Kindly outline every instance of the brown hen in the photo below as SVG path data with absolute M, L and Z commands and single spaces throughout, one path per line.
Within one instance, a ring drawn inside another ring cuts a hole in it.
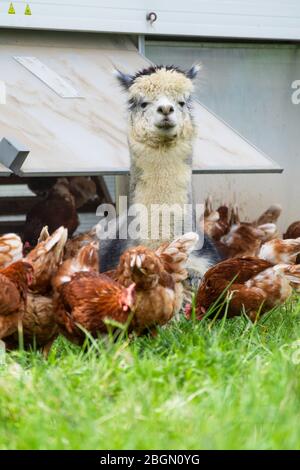
M 91 263 L 90 252 L 86 247 L 84 253 L 79 253 L 77 258 L 67 261 L 59 267 L 62 258 L 63 250 L 66 239 L 66 231 L 60 229 L 50 237 L 45 227 L 40 236 L 40 247 L 36 252 L 33 259 L 39 273 L 34 279 L 35 292 L 29 291 L 27 302 L 22 321 L 23 337 L 23 344 L 26 349 L 34 347 L 42 350 L 45 356 L 49 351 L 52 344 L 58 335 L 59 331 L 54 310 L 54 301 L 53 296 L 56 293 L 56 287 L 65 282 L 64 275 L 68 273 L 86 269 L 87 270 L 86 266 L 81 264 L 85 261 Z M 16 334 L 4 339 L 9 350 L 18 347 L 20 337 Z M 47 259 L 51 252 L 46 250 L 52 245 L 53 252 L 50 261 L 53 265 L 49 266 Z M 96 245 L 94 256 L 98 265 L 98 248 Z M 53 281 L 54 293 L 53 295 L 50 287 Z M 48 267 L 52 268 L 48 271 L 43 269 Z M 45 290 L 48 295 L 41 295 Z M 41 259 L 37 256 L 40 252 Z M 52 244 L 48 242 L 52 240 Z M 57 240 L 57 244 L 53 243 Z
M 23 233 L 23 241 L 29 243 L 31 247 L 36 245 L 40 232 L 44 226 L 48 226 L 51 234 L 60 226 L 64 226 L 68 231 L 70 238 L 79 225 L 79 220 L 76 209 L 76 202 L 74 197 L 71 192 L 67 178 L 59 178 L 54 185 L 49 191 L 44 199 L 36 203 L 27 214 L 26 220 Z
M 41 233 L 39 239 L 40 241 L 36 247 L 27 255 L 26 260 L 32 264 L 34 268 L 34 278 L 31 286 L 31 290 L 39 294 L 45 294 L 51 291 L 51 281 L 57 270 L 62 260 L 64 249 L 67 239 L 67 231 L 64 227 L 60 227 L 51 236 L 47 236 L 47 230 L 44 228 Z
M 166 324 L 173 316 L 176 308 L 176 298 L 175 293 L 176 283 L 171 274 L 166 271 L 162 261 L 156 253 L 150 249 L 142 246 L 128 249 L 121 257 L 117 270 L 113 275 L 114 279 L 124 286 L 128 288 L 133 282 L 136 286 L 136 298 L 134 306 L 134 315 L 131 326 L 138 334 L 142 334 L 145 330 L 154 330 L 157 326 Z
M 224 257 L 229 258 L 245 256 L 257 256 L 262 243 L 273 238 L 277 230 L 276 225 L 274 224 L 266 224 L 256 227 L 249 223 L 244 222 L 233 225 L 227 234 L 221 238 L 220 243 L 217 245 Z
M 155 251 L 143 246 L 128 249 L 121 257 L 117 270 L 109 274 L 121 284 L 127 287 L 134 282 L 136 286 L 136 301 L 134 307 L 135 313 L 132 322 L 132 328 L 139 334 L 147 330 L 155 330 L 157 326 L 166 324 L 181 308 L 183 299 L 183 287 L 182 282 L 187 278 L 188 274 L 186 267 L 189 254 L 195 246 L 198 241 L 198 237 L 196 233 L 191 232 L 182 236 L 170 243 L 163 244 Z
M 60 266 L 57 271 L 55 275 L 52 279 L 52 286 L 55 293 L 61 285 L 70 281 L 72 277 L 75 273 L 86 272 L 99 272 L 99 242 L 94 241 L 83 246 L 79 249 L 74 257 L 66 259 Z
M 292 289 L 288 279 L 289 269 L 288 265 L 280 265 L 274 266 L 267 261 L 252 257 L 245 257 L 226 260 L 211 268 L 205 275 L 197 293 L 196 300 L 196 313 L 199 320 L 208 313 L 210 306 L 215 305 L 210 315 L 215 315 L 220 307 L 218 314 L 222 316 L 228 308 L 226 316 L 231 317 L 240 315 L 244 312 L 248 315 L 251 320 L 255 320 L 259 314 L 263 313 L 282 303 L 290 296 Z M 225 301 L 227 299 L 229 302 L 227 306 Z
M 93 181 L 91 177 L 76 176 L 69 178 L 69 187 L 71 192 L 75 199 L 75 204 L 76 208 L 80 208 L 90 200 L 95 199 L 97 194 L 97 190 L 95 182 Z
M 204 233 L 215 241 L 219 241 L 221 237 L 228 233 L 230 227 L 229 218 L 229 208 L 224 204 L 219 207 L 216 212 L 212 209 L 212 201 L 210 197 L 205 200 L 204 221 Z
M 23 335 L 23 344 L 26 349 L 33 348 L 41 349 L 46 357 L 52 345 L 52 344 L 58 335 L 58 326 L 55 318 L 54 311 L 53 298 L 49 296 L 44 296 L 30 292 L 28 293 L 26 306 L 24 312 L 21 323 L 21 328 Z M 16 349 L 19 345 L 19 334 L 16 333 L 5 338 L 5 343 L 8 349 Z
M 292 239 L 299 238 L 300 236 L 300 221 L 296 221 L 289 226 L 286 232 L 283 236 L 284 239 Z
M 105 319 L 110 318 L 121 323 L 126 323 L 129 317 L 131 304 L 133 303 L 134 293 L 133 287 L 127 290 L 111 279 L 107 276 L 98 274 L 99 264 L 98 254 L 99 252 L 99 243 L 94 241 L 83 247 L 79 250 L 74 258 L 69 258 L 62 263 L 53 279 L 55 313 L 55 317 L 60 329 L 61 333 L 71 341 L 77 344 L 81 344 L 84 340 L 85 336 L 83 332 L 77 325 L 78 324 L 94 336 L 107 331 L 107 327 L 105 324 Z M 77 302 L 80 297 L 81 301 Z
M 18 261 L 0 271 L 0 283 L 1 287 L 0 292 L 0 339 L 15 332 L 18 328 L 18 325 L 22 319 L 26 305 L 28 288 L 32 280 L 33 273 L 33 269 L 31 264 L 22 261 Z
M 96 231 L 96 227 L 93 227 L 90 231 L 82 233 L 79 234 L 68 240 L 65 247 L 64 258 L 66 260 L 72 258 L 74 258 L 78 253 L 81 248 L 88 245 L 90 243 L 95 241 L 97 243 L 98 239 Z
M 56 273 L 62 259 L 64 247 L 67 239 L 67 230 L 62 227 L 57 230 L 53 235 L 49 236 L 47 228 L 44 227 L 39 237 L 39 243 L 37 247 L 30 252 L 26 259 L 34 267 L 34 273 L 28 296 L 27 302 L 22 319 L 23 340 L 23 344 L 26 349 L 33 347 L 42 348 L 44 353 L 47 353 L 52 343 L 58 334 L 58 329 L 54 315 L 53 309 L 52 288 L 52 278 Z M 18 347 L 19 341 L 19 336 L 15 334 L 4 339 L 8 348 L 12 349 Z
M 196 234 L 187 234 L 172 242 L 162 246 L 156 251 L 143 247 L 137 247 L 127 250 L 122 256 L 117 270 L 103 275 L 98 275 L 98 243 L 94 242 L 81 248 L 76 258 L 64 261 L 53 280 L 54 289 L 58 292 L 56 302 L 57 321 L 63 334 L 72 341 L 79 343 L 83 341 L 84 335 L 76 325 L 76 321 L 94 336 L 98 333 L 107 331 L 104 320 L 105 316 L 124 324 L 132 316 L 129 328 L 140 334 L 164 324 L 172 317 L 181 304 L 182 300 L 182 288 L 181 281 L 187 277 L 187 272 L 184 267 L 190 251 L 199 238 Z M 137 294 L 133 295 L 133 285 Z M 123 309 L 127 305 L 128 309 Z
M 257 220 L 255 220 L 252 224 L 256 226 L 257 226 L 270 223 L 276 223 L 281 214 L 282 210 L 282 209 L 281 205 L 277 204 L 272 204 L 268 209 L 259 216 Z
M 92 336 L 96 337 L 101 333 L 107 333 L 108 327 L 105 320 L 113 320 L 124 325 L 130 319 L 131 311 L 134 304 L 134 284 L 126 288 L 106 276 L 93 272 L 80 272 L 73 275 L 70 281 L 61 285 L 58 291 L 59 295 L 55 299 L 55 314 L 57 323 L 62 334 L 72 342 L 80 345 L 84 342 L 85 336 L 83 329 L 90 333 Z
M 263 244 L 259 252 L 259 256 L 260 258 L 268 261 L 274 265 L 279 263 L 294 264 L 297 262 L 297 258 L 300 253 L 300 237 L 295 239 L 287 239 L 283 240 L 281 239 L 277 239 L 271 240 Z

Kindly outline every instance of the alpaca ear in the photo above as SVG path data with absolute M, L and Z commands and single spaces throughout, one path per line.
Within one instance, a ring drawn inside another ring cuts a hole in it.
M 186 76 L 190 79 L 192 80 L 196 77 L 198 73 L 201 69 L 201 65 L 199 64 L 195 64 L 186 72 Z
M 129 89 L 133 82 L 134 78 L 132 75 L 126 74 L 117 69 L 116 68 L 115 75 L 116 77 L 119 82 L 124 89 L 127 90 Z

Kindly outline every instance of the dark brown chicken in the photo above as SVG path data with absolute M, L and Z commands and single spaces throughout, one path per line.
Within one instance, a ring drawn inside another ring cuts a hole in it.
M 30 253 L 26 258 L 34 268 L 34 274 L 27 298 L 27 302 L 22 319 L 23 344 L 26 349 L 35 347 L 42 350 L 46 355 L 58 334 L 58 327 L 55 320 L 53 303 L 52 286 L 52 278 L 56 273 L 62 260 L 64 248 L 67 238 L 67 230 L 62 227 L 58 228 L 50 237 L 46 227 L 44 227 L 39 237 L 39 244 Z M 19 345 L 19 335 L 15 333 L 4 339 L 8 349 L 16 349 Z
M 173 316 L 176 310 L 176 284 L 171 274 L 167 272 L 162 261 L 156 253 L 150 249 L 142 246 L 127 250 L 121 257 L 119 265 L 113 277 L 121 284 L 126 287 L 130 286 L 133 282 L 136 286 L 136 299 L 134 305 L 134 316 L 132 320 L 131 326 L 139 335 L 147 330 L 155 329 L 157 326 L 166 324 Z
M 33 277 L 33 268 L 31 264 L 22 261 L 18 261 L 0 271 L 0 339 L 17 331 L 19 325 L 22 319 L 26 305 L 28 289 Z
M 49 296 L 43 296 L 29 291 L 28 293 L 26 306 L 24 312 L 21 323 L 21 328 L 23 335 L 23 346 L 27 349 L 34 348 L 41 349 L 46 357 L 52 345 L 52 344 L 58 335 L 58 326 L 55 319 L 53 302 L 53 298 Z M 7 349 L 16 349 L 19 345 L 19 336 L 18 332 L 4 338 Z
M 203 229 L 205 234 L 212 238 L 214 234 L 216 225 L 221 217 L 217 211 L 213 210 L 212 200 L 210 196 L 205 200 L 204 213 L 204 225 Z
M 228 224 L 228 228 L 227 233 L 219 238 L 215 238 L 216 245 L 220 253 L 225 259 L 228 258 L 246 256 L 257 256 L 262 243 L 279 236 L 275 223 L 280 215 L 281 213 L 281 206 L 275 204 L 271 206 L 253 222 L 241 222 L 239 214 L 239 210 L 237 205 L 233 206 Z M 224 218 L 226 213 L 224 212 Z
M 95 199 L 97 192 L 96 184 L 91 177 L 75 176 L 77 177 L 69 177 L 69 185 L 70 191 L 75 198 L 75 202 L 76 208 L 79 208 L 89 201 Z
M 31 286 L 31 290 L 39 294 L 45 294 L 50 292 L 52 288 L 51 283 L 52 279 L 56 272 L 63 258 L 64 249 L 67 239 L 67 230 L 63 227 L 59 227 L 50 237 L 46 228 L 43 228 L 39 237 L 39 244 L 27 255 L 26 260 L 32 264 L 34 268 L 34 278 Z
M 128 249 L 121 257 L 117 270 L 109 274 L 121 284 L 127 287 L 134 282 L 136 286 L 136 299 L 134 307 L 135 313 L 132 322 L 132 328 L 139 334 L 145 331 L 150 330 L 154 332 L 157 326 L 166 324 L 181 308 L 183 300 L 183 288 L 182 281 L 187 280 L 188 273 L 186 268 L 188 260 L 189 254 L 198 242 L 198 237 L 196 233 L 191 232 L 179 237 L 170 243 L 166 243 L 162 245 L 155 251 L 143 246 Z
M 221 297 L 220 303 L 224 301 L 224 296 L 222 297 L 223 292 L 230 286 L 230 292 L 234 291 L 235 288 L 239 290 L 247 281 L 261 272 L 271 267 L 272 265 L 266 261 L 250 257 L 244 258 L 236 258 L 224 261 L 211 268 L 205 275 L 199 287 L 196 298 L 196 305 L 197 315 L 201 318 L 214 303 Z M 229 316 L 234 316 L 241 313 L 242 308 L 239 305 L 237 311 L 233 304 Z
M 90 231 L 82 233 L 79 234 L 68 240 L 65 247 L 64 255 L 64 259 L 71 259 L 77 256 L 78 253 L 81 248 L 90 244 L 91 242 L 98 241 L 96 230 L 96 227 L 93 227 Z
M 53 280 L 53 286 L 55 293 L 55 318 L 62 334 L 71 341 L 77 344 L 82 344 L 84 340 L 85 336 L 78 324 L 92 335 L 96 337 L 98 334 L 107 332 L 106 319 L 110 319 L 125 324 L 129 318 L 134 301 L 134 285 L 125 288 L 115 281 L 104 275 L 98 274 L 99 264 L 98 256 L 99 250 L 99 242 L 92 242 L 78 250 L 76 258 L 70 258 L 63 262 Z
M 55 303 L 55 312 L 56 320 L 60 328 L 60 332 L 72 342 L 81 345 L 84 341 L 85 335 L 81 327 L 95 337 L 102 333 L 107 333 L 108 327 L 105 320 L 113 320 L 124 325 L 129 320 L 135 297 L 133 284 L 126 288 L 106 276 L 93 272 L 82 272 L 74 274 L 69 282 L 65 283 L 59 288 L 57 297 Z
M 229 258 L 245 256 L 257 256 L 262 243 L 267 241 L 274 237 L 277 229 L 275 224 L 266 224 L 256 227 L 249 223 L 242 222 L 244 223 L 239 223 L 232 226 L 227 234 L 221 238 L 220 242 L 217 246 L 224 255 L 224 257 Z
M 218 208 L 217 211 L 214 211 L 207 216 L 204 221 L 204 232 L 211 238 L 215 241 L 220 241 L 221 237 L 227 234 L 230 228 L 229 217 L 229 210 L 227 206 L 223 205 Z
M 292 291 L 289 278 L 299 276 L 299 272 L 290 273 L 290 266 L 286 265 L 280 265 L 274 266 L 267 261 L 251 257 L 226 260 L 211 268 L 205 275 L 197 293 L 196 300 L 196 314 L 199 319 L 206 315 L 210 307 L 214 306 L 214 311 L 211 310 L 211 315 L 215 316 L 220 306 L 220 311 L 217 315 L 222 316 L 228 307 L 227 316 L 230 317 L 242 315 L 243 311 L 254 321 L 258 315 L 263 313 L 282 303 L 291 295 Z M 225 300 L 229 302 L 227 307 Z
M 34 278 L 34 282 L 35 292 L 28 291 L 27 302 L 21 324 L 23 335 L 23 344 L 26 349 L 35 347 L 42 350 L 45 356 L 47 355 L 53 342 L 59 334 L 59 330 L 54 309 L 53 294 L 51 290 L 52 279 L 61 284 L 58 279 L 66 273 L 66 268 L 70 269 L 70 261 L 66 261 L 66 266 L 59 268 L 66 239 L 66 231 L 62 228 L 60 229 L 50 237 L 45 227 L 41 233 L 39 239 L 40 245 L 31 255 L 33 262 L 37 269 L 37 274 Z M 86 262 L 98 267 L 98 246 L 96 246 L 93 253 L 94 258 L 90 258 L 91 250 L 85 249 L 85 253 L 79 253 L 78 257 L 73 259 L 72 271 L 88 269 L 86 265 L 80 263 Z M 7 349 L 16 349 L 19 345 L 19 335 L 16 333 L 4 338 Z M 41 292 L 47 291 L 49 295 L 41 295 L 39 289 L 41 287 Z M 57 270 L 63 268 L 60 272 L 59 277 Z
M 283 236 L 284 239 L 292 239 L 299 238 L 300 236 L 300 221 L 296 221 L 289 226 L 286 232 Z
M 80 249 L 75 259 L 70 258 L 62 264 L 53 280 L 54 289 L 58 292 L 55 309 L 57 314 L 57 321 L 63 334 L 72 341 L 80 344 L 84 338 L 84 334 L 76 325 L 78 323 L 93 335 L 107 331 L 104 320 L 106 316 L 123 324 L 130 319 L 129 331 L 133 330 L 139 334 L 145 331 L 151 330 L 166 323 L 180 307 L 182 300 L 182 286 L 181 281 L 187 278 L 187 272 L 184 266 L 190 252 L 198 240 L 197 234 L 188 234 L 162 246 L 156 251 L 143 247 L 129 248 L 122 256 L 117 270 L 103 275 L 98 275 L 98 242 L 92 242 Z
M 37 272 L 34 278 L 34 292 L 29 291 L 25 310 L 22 321 L 23 337 L 23 344 L 26 349 L 31 348 L 42 349 L 44 355 L 47 355 L 53 342 L 59 334 L 59 330 L 56 320 L 53 297 L 56 291 L 56 285 L 61 285 L 66 279 L 62 279 L 66 273 L 75 272 L 79 270 L 89 270 L 84 263 L 93 263 L 98 269 L 98 245 L 90 251 L 87 247 L 73 259 L 65 262 L 64 265 L 60 266 L 63 254 L 64 246 L 67 237 L 65 229 L 60 228 L 50 237 L 45 227 L 39 237 L 40 244 L 32 253 L 32 259 Z M 19 336 L 15 334 L 4 339 L 8 349 L 14 349 L 18 347 L 19 343 Z M 53 280 L 54 294 L 52 291 L 52 282 Z M 91 258 L 91 251 L 93 258 Z
M 166 270 L 161 259 L 152 250 L 142 247 L 133 248 L 124 252 L 117 270 L 110 273 L 110 277 L 98 274 L 98 244 L 94 242 L 80 249 L 76 260 L 68 259 L 63 263 L 53 281 L 54 288 L 58 293 L 55 305 L 57 320 L 61 331 L 69 340 L 80 344 L 84 338 L 84 333 L 76 326 L 77 322 L 88 331 L 95 336 L 99 333 L 108 332 L 104 321 L 106 317 L 125 324 L 132 315 L 129 331 L 134 330 L 140 333 L 149 328 L 165 323 L 173 316 L 176 300 L 174 291 L 176 282 Z
M 266 260 L 273 264 L 273 265 L 281 263 L 292 264 L 296 264 L 298 256 L 300 255 L 300 237 L 295 239 L 287 239 L 283 240 L 281 239 L 277 239 L 271 240 L 263 244 L 259 252 L 259 258 Z
M 219 219 L 219 224 L 218 231 L 215 236 L 214 240 L 220 240 L 221 237 L 228 233 L 228 232 L 230 228 L 229 214 L 230 214 L 228 206 L 224 205 L 221 205 L 217 210 L 219 214 L 220 218 Z
M 237 204 L 234 204 L 232 207 L 230 216 L 229 221 L 230 228 L 231 227 L 235 225 L 239 225 L 241 222 L 239 212 L 239 208 Z
M 71 281 L 73 275 L 77 273 L 84 272 L 88 272 L 99 273 L 99 241 L 92 241 L 85 245 L 80 248 L 74 256 L 67 259 L 60 265 L 55 275 L 52 279 L 52 285 L 54 292 L 57 292 L 61 285 Z
M 270 223 L 276 223 L 281 214 L 282 210 L 282 209 L 281 205 L 277 204 L 273 204 L 264 212 L 259 216 L 257 220 L 255 220 L 252 224 L 256 226 L 257 226 Z
M 76 204 L 75 199 L 70 190 L 69 183 L 66 178 L 59 178 L 53 187 L 49 191 L 44 199 L 36 203 L 28 213 L 26 219 L 23 234 L 23 239 L 24 243 L 29 243 L 32 247 L 36 246 L 39 235 L 44 226 L 48 226 L 50 235 L 51 234 L 62 225 L 68 230 L 68 233 L 70 238 L 79 225 L 79 220 L 76 209 Z

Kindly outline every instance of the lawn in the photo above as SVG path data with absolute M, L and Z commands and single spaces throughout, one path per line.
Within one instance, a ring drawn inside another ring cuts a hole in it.
M 300 447 L 300 362 L 300 341 L 300 303 L 291 302 L 254 325 L 242 317 L 231 320 L 213 322 L 206 320 L 200 323 L 186 320 L 174 321 L 154 338 L 146 337 L 115 343 L 100 340 L 94 341 L 86 352 L 59 337 L 47 361 L 37 352 L 26 353 L 21 351 L 6 355 L 0 368 L 0 449 L 255 449 L 294 449 Z

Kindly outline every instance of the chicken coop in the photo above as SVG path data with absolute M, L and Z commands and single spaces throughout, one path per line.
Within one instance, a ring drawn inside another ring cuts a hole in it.
M 47 211 L 49 199 L 57 201 L 52 205 L 53 224 L 58 223 L 59 211 L 67 199 L 54 193 L 66 191 L 71 195 L 76 221 L 71 220 L 73 212 L 66 207 L 73 231 L 86 229 L 96 223 L 96 207 L 103 202 L 115 203 L 118 195 L 126 193 L 130 162 L 126 134 L 126 114 L 125 97 L 118 85 L 113 74 L 115 68 L 131 73 L 150 63 L 165 64 L 170 63 L 185 67 L 199 61 L 202 65 L 201 77 L 197 86 L 194 110 L 195 121 L 199 130 L 193 157 L 194 187 L 197 200 L 202 201 L 209 192 L 216 200 L 238 202 L 245 214 L 251 217 L 271 203 L 280 202 L 284 209 L 284 225 L 298 218 L 297 209 L 289 200 L 298 196 L 297 171 L 299 164 L 298 126 L 300 107 L 297 103 L 296 89 L 300 84 L 300 6 L 292 0 L 283 3 L 278 0 L 249 1 L 235 0 L 228 3 L 221 0 L 174 2 L 151 0 L 92 0 L 87 4 L 81 0 L 54 2 L 50 0 L 12 1 L 1 1 L 0 8 L 0 231 L 22 233 L 33 228 L 36 214 Z

